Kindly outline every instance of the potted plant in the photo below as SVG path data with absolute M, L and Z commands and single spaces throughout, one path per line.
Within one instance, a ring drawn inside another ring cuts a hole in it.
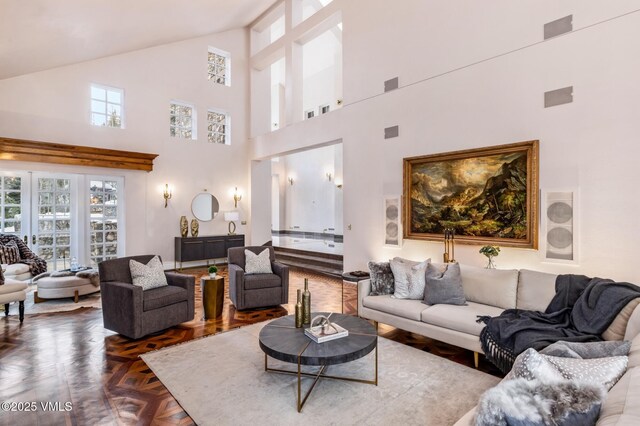
M 213 265 L 211 266 L 209 266 L 208 270 L 210 277 L 211 278 L 215 278 L 218 270 L 217 266 Z
M 494 269 L 496 265 L 493 262 L 493 257 L 499 256 L 500 248 L 496 246 L 487 245 L 482 247 L 478 252 L 484 255 L 488 258 L 488 263 L 486 267 L 486 269 Z

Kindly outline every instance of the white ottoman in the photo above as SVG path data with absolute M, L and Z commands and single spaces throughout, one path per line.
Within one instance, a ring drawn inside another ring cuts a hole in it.
M 39 303 L 49 299 L 74 297 L 74 303 L 78 303 L 79 296 L 95 293 L 100 291 L 100 286 L 94 286 L 88 278 L 82 278 L 75 276 L 67 276 L 63 277 L 47 277 L 41 278 L 36 282 L 37 286 L 37 290 L 34 294 L 34 302 Z
M 5 304 L 5 315 L 9 316 L 9 304 L 13 302 L 19 302 L 19 318 L 21 323 L 24 318 L 24 301 L 26 298 L 26 294 L 27 284 L 16 280 L 6 279 L 4 285 L 0 285 L 0 304 Z

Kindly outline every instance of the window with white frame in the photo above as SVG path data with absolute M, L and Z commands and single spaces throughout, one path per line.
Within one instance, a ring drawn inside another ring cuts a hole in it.
M 114 88 L 95 84 L 91 84 L 91 124 L 97 126 L 102 126 L 118 128 L 124 128 L 123 113 L 123 89 Z
M 189 139 L 196 139 L 196 112 L 194 106 L 188 104 L 175 101 L 170 102 L 170 136 Z
M 208 110 L 207 119 L 208 137 L 208 141 L 212 143 L 217 143 L 229 145 L 230 143 L 230 116 L 225 112 L 217 110 Z
M 208 54 L 208 79 L 212 81 L 223 85 L 230 86 L 230 54 L 221 50 L 209 47 Z

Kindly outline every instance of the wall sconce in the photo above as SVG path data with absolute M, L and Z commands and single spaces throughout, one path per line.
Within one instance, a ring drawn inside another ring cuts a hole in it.
M 225 221 L 229 222 L 228 233 L 228 235 L 235 235 L 236 226 L 234 222 L 240 220 L 239 213 L 240 212 L 234 211 L 224 212 L 224 217 Z
M 293 185 L 294 181 L 293 177 L 289 177 L 288 179 L 288 183 L 289 182 L 291 186 Z
M 332 180 L 332 174 L 331 172 L 327 172 L 326 174 L 326 178 L 327 177 L 329 182 L 333 181 Z
M 234 208 L 237 208 L 238 202 L 242 199 L 242 195 L 238 192 L 238 188 L 236 186 L 233 194 L 234 204 Z
M 164 207 L 167 208 L 168 204 L 168 200 L 172 198 L 172 191 L 168 184 L 165 184 L 165 187 L 163 193 L 164 203 L 165 201 Z

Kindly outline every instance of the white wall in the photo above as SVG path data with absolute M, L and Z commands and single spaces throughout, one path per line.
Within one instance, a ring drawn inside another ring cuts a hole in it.
M 179 219 L 182 214 L 192 218 L 190 207 L 191 199 L 205 188 L 219 199 L 221 211 L 234 209 L 231 191 L 236 185 L 245 195 L 238 207 L 244 220 L 249 220 L 249 163 L 247 157 L 248 117 L 248 53 L 247 30 L 241 29 L 22 76 L 0 81 L 0 134 L 6 137 L 154 153 L 159 154 L 151 173 L 4 161 L 0 161 L 0 169 L 40 170 L 125 176 L 127 214 L 126 219 L 126 254 L 159 253 L 167 264 L 173 265 L 174 251 L 173 237 L 179 236 Z M 89 89 L 91 82 L 124 88 L 126 129 L 117 129 L 96 127 L 89 124 Z M 198 120 L 198 140 L 186 140 L 169 137 L 169 103 L 172 98 L 196 104 Z M 229 111 L 233 122 L 231 146 L 206 143 L 206 110 L 210 107 Z M 207 80 L 207 52 L 209 45 L 231 53 L 232 87 L 215 84 Z M 213 222 L 200 223 L 200 235 L 227 234 L 227 225 L 220 214 Z M 166 182 L 173 186 L 173 197 L 165 210 L 161 192 Z M 238 233 L 246 232 L 245 227 L 238 224 Z
M 580 255 L 578 266 L 544 262 L 542 251 L 504 248 L 496 261 L 500 268 L 526 268 L 554 272 L 575 272 L 640 282 L 640 274 L 635 266 L 640 200 L 636 195 L 640 172 L 637 166 L 640 99 L 640 55 L 640 12 L 620 16 L 637 8 L 636 1 L 605 3 L 594 0 L 557 2 L 549 0 L 475 2 L 471 0 L 448 2 L 409 0 L 392 4 L 382 0 L 335 0 L 330 4 L 342 9 L 345 107 L 313 120 L 306 121 L 254 138 L 251 157 L 260 158 L 342 138 L 344 154 L 345 270 L 364 269 L 368 260 L 381 260 L 397 255 L 417 259 L 426 258 L 441 259 L 443 249 L 440 243 L 405 240 L 402 249 L 383 248 L 382 195 L 402 193 L 402 158 L 535 139 L 540 139 L 540 188 L 545 189 L 579 187 Z M 543 24 L 573 13 L 574 32 L 543 42 Z M 572 85 L 574 89 L 574 103 L 545 109 L 543 105 L 543 92 Z M 479 246 L 457 246 L 455 255 L 460 262 L 483 266 L 485 258 L 478 253 Z M 383 95 L 383 81 L 398 76 L 401 88 Z M 383 128 L 399 124 L 399 137 L 384 141 Z

